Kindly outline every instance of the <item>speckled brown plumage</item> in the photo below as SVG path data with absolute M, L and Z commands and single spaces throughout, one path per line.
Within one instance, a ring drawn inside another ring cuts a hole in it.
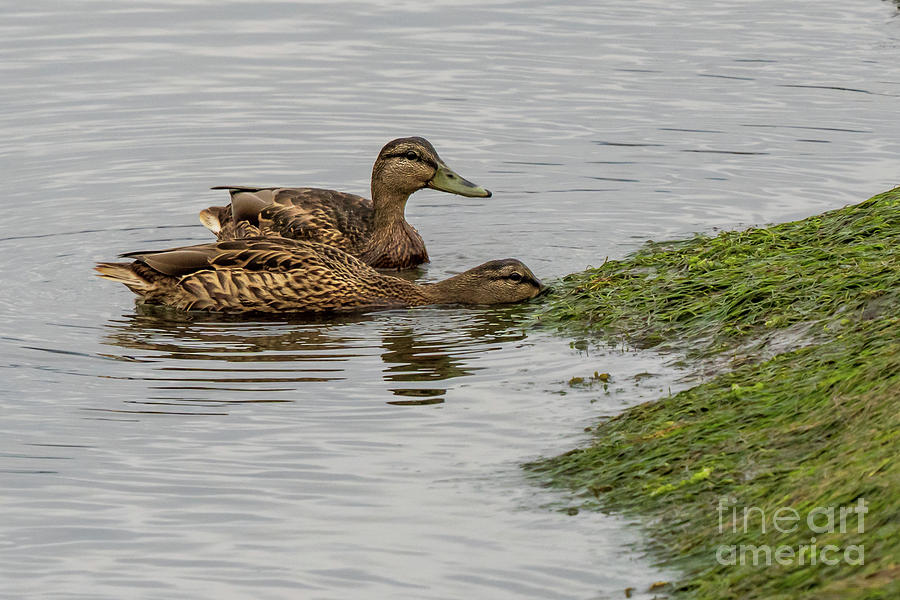
M 229 188 L 233 203 L 226 207 L 211 207 L 206 211 L 214 211 L 221 226 L 218 237 L 225 240 L 252 236 L 254 229 L 258 236 L 278 235 L 292 239 L 313 241 L 331 245 L 354 255 L 362 253 L 366 245 L 367 238 L 373 228 L 374 212 L 371 200 L 350 194 L 318 188 Z M 267 203 L 253 212 L 253 203 L 260 200 Z M 240 216 L 235 220 L 232 216 L 233 211 Z
M 444 164 L 430 143 L 422 138 L 400 138 L 385 145 L 375 162 L 372 174 L 372 201 L 352 194 L 317 188 L 269 188 L 221 186 L 213 189 L 228 189 L 233 203 L 225 207 L 211 207 L 201 212 L 201 221 L 222 240 L 254 236 L 280 236 L 329 244 L 356 256 L 372 267 L 384 269 L 407 269 L 428 261 L 429 257 L 420 234 L 404 218 L 405 205 L 410 195 L 425 186 L 466 196 L 489 197 L 491 193 L 458 176 Z
M 164 305 L 183 310 L 205 310 L 223 312 L 338 312 L 444 303 L 491 303 L 513 302 L 533 297 L 540 292 L 541 284 L 524 265 L 512 259 L 490 262 L 436 284 L 420 285 L 379 272 L 339 249 L 325 244 L 274 237 L 262 237 L 225 241 L 160 251 L 127 253 L 121 256 L 135 259 L 130 263 L 99 263 L 96 268 L 102 277 L 123 283 L 148 303 Z

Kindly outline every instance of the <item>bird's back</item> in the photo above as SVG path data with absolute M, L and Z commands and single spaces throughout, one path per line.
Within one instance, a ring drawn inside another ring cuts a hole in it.
M 270 188 L 224 187 L 215 189 L 228 189 L 232 198 L 232 204 L 225 207 L 211 207 L 201 213 L 201 221 L 222 240 L 256 236 L 278 235 L 291 239 L 312 241 L 328 244 L 355 255 L 359 254 L 371 233 L 373 222 L 373 209 L 371 200 L 348 193 L 316 188 Z
M 422 302 L 421 294 L 413 283 L 382 274 L 340 249 L 321 243 L 262 237 L 221 241 L 208 244 L 158 251 L 129 253 L 122 256 L 135 259 L 133 263 L 100 263 L 97 268 L 102 277 L 124 283 L 146 302 L 164 305 L 184 310 L 209 310 L 223 312 L 338 312 L 407 305 Z

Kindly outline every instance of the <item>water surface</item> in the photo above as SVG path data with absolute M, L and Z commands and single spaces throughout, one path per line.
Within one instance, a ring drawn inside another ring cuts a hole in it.
M 215 184 L 315 185 L 366 194 L 371 163 L 385 141 L 404 135 L 425 135 L 458 173 L 494 191 L 492 199 L 467 199 L 425 190 L 412 197 L 407 216 L 424 236 L 433 260 L 418 276 L 430 282 L 493 258 L 515 256 L 546 280 L 628 253 L 642 241 L 800 217 L 852 203 L 897 184 L 900 147 L 900 18 L 895 4 L 870 0 L 798 2 L 570 2 L 563 6 L 531 1 L 427 2 L 37 2 L 3 7 L 0 22 L 0 148 L 6 217 L 0 227 L 0 595 L 18 598 L 607 598 L 670 577 L 640 551 L 640 531 L 614 515 L 560 513 L 566 495 L 536 487 L 518 465 L 587 442 L 584 427 L 629 405 L 678 390 L 678 375 L 658 357 L 621 348 L 577 350 L 564 338 L 518 326 L 521 309 L 418 309 L 318 321 L 214 319 L 138 310 L 128 289 L 92 277 L 91 264 L 125 251 L 207 241 L 195 213 L 224 199 Z M 596 371 L 612 373 L 610 389 L 571 389 L 565 381 Z

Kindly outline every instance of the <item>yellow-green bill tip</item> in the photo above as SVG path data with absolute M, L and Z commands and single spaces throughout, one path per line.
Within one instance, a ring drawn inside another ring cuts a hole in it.
M 438 168 L 434 176 L 428 183 L 428 187 L 439 190 L 468 197 L 481 197 L 485 198 L 493 196 L 490 191 L 471 182 L 462 177 L 444 164 L 439 164 Z

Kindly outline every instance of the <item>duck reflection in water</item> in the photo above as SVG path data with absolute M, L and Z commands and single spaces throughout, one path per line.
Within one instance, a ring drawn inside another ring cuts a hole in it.
M 523 339 L 526 335 L 518 325 L 527 308 L 519 306 L 485 309 L 462 308 L 401 310 L 336 317 L 245 321 L 222 315 L 190 314 L 154 306 L 137 305 L 136 312 L 108 322 L 104 343 L 128 351 L 108 354 L 106 358 L 149 365 L 150 371 L 132 379 L 145 379 L 153 391 L 147 402 L 153 404 L 197 405 L 295 401 L 298 389 L 327 398 L 383 394 L 379 380 L 388 384 L 387 391 L 397 398 L 391 404 L 431 404 L 443 402 L 447 389 L 432 384 L 466 376 L 486 367 L 476 366 L 477 358 L 504 343 Z M 379 339 L 381 367 L 372 364 L 372 339 Z

